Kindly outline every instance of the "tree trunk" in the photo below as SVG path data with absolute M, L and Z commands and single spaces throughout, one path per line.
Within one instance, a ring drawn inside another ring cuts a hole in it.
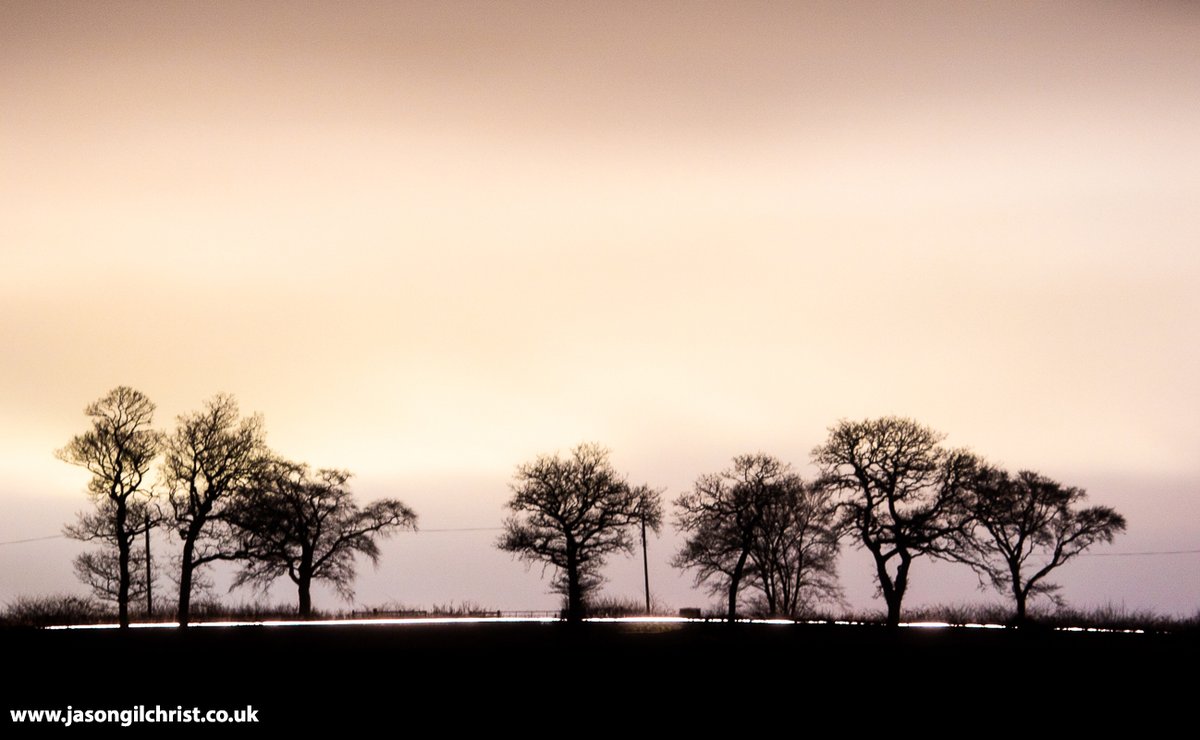
M 580 622 L 583 618 L 583 604 L 577 553 L 573 538 L 568 537 L 566 549 L 567 563 L 567 618 L 569 622 Z
M 179 590 L 177 620 L 180 627 L 186 628 L 189 624 L 190 612 L 190 595 L 194 565 L 192 561 L 194 550 L 194 541 L 190 538 L 185 540 L 183 548 Z
M 893 598 L 887 600 L 887 609 L 886 626 L 890 629 L 899 628 L 901 608 L 901 599 L 897 597 L 893 596 Z
M 210 507 L 209 502 L 202 502 L 192 519 L 185 534 L 183 549 L 178 611 L 178 622 L 181 627 L 187 627 L 190 619 L 190 595 L 193 579 L 193 572 L 196 566 L 193 560 L 196 545 L 206 522 Z
M 129 629 L 129 595 L 131 578 L 129 565 L 131 544 L 126 535 L 126 524 L 127 512 L 125 499 L 118 499 L 115 518 L 115 528 L 117 537 L 118 553 L 118 609 L 119 625 L 121 629 Z
M 896 576 L 893 583 L 892 596 L 888 603 L 888 609 L 887 626 L 894 629 L 898 628 L 900 623 L 901 605 L 903 597 L 907 587 L 907 576 L 911 562 L 911 557 L 904 550 L 899 554 L 900 562 L 897 568 Z
M 1014 621 L 1014 626 L 1021 627 L 1025 625 L 1027 621 L 1027 613 L 1026 609 L 1027 601 L 1027 593 L 1017 585 L 1014 586 L 1014 594 L 1016 605 L 1016 613 Z
M 302 577 L 298 583 L 298 612 L 300 619 L 306 620 L 310 618 L 312 609 L 310 589 L 311 579 Z
M 732 624 L 736 618 L 737 595 L 742 577 L 744 573 L 745 566 L 748 556 L 748 550 L 743 549 L 735 566 L 733 574 L 731 575 L 728 596 L 727 619 Z
M 305 620 L 309 619 L 312 613 L 311 592 L 313 553 L 306 547 L 302 552 L 301 560 L 298 570 L 296 581 L 298 589 L 298 610 L 299 618 Z
M 896 574 L 894 579 L 887 570 L 886 559 L 874 552 L 877 571 L 881 591 L 887 606 L 886 627 L 891 628 L 898 628 L 900 621 L 901 605 L 907 584 L 907 575 L 912 558 L 901 551 Z
M 1014 627 L 1021 627 L 1026 621 L 1026 607 L 1028 591 L 1022 588 L 1020 569 L 1020 562 L 1015 558 L 1010 558 L 1008 564 L 1010 573 L 1009 574 L 1012 586 L 1012 592 L 1014 597 L 1016 608 L 1013 624 Z
M 886 562 L 879 554 L 873 551 L 881 593 L 884 597 L 888 612 L 886 623 L 888 627 L 898 626 L 899 618 L 900 601 L 896 596 L 890 573 L 887 571 Z

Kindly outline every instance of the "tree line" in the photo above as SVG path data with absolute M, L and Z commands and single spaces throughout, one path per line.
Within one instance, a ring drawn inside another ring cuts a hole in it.
M 191 597 L 204 583 L 204 567 L 222 560 L 241 564 L 234 583 L 264 587 L 285 576 L 296 586 L 299 616 L 310 616 L 312 583 L 328 581 L 344 596 L 351 596 L 356 554 L 377 561 L 379 553 L 375 538 L 399 529 L 416 529 L 416 513 L 396 499 L 381 499 L 359 508 L 347 485 L 351 473 L 337 469 L 317 469 L 285 459 L 267 448 L 262 417 L 241 417 L 233 396 L 217 395 L 196 412 L 180 416 L 169 435 L 153 428 L 154 404 L 141 392 L 121 385 L 85 409 L 93 424 L 56 453 L 61 460 L 86 468 L 92 475 L 87 491 L 95 507 L 65 529 L 67 536 L 103 544 L 101 551 L 84 553 L 75 560 L 75 571 L 99 598 L 116 602 L 120 626 L 128 627 L 130 603 L 146 595 L 153 579 L 148 567 L 148 532 L 162 527 L 176 533 L 183 546 L 178 563 L 178 620 L 181 626 L 189 624 Z M 155 490 L 148 482 L 159 457 L 158 481 L 163 490 Z
M 1127 526 L 1123 517 L 1108 507 L 1083 505 L 1086 493 L 1025 469 L 1013 474 L 967 450 L 945 448 L 944 436 L 908 418 L 839 421 L 810 456 L 819 475 L 807 481 L 778 458 L 761 453 L 736 456 L 726 470 L 699 476 L 691 488 L 674 499 L 674 526 L 685 538 L 670 564 L 693 573 L 697 585 L 722 598 L 727 619 L 735 620 L 740 609 L 793 618 L 810 612 L 820 602 L 841 599 L 836 566 L 843 540 L 870 553 L 890 626 L 898 625 L 914 559 L 924 556 L 969 565 L 984 583 L 1012 597 L 1015 623 L 1024 623 L 1031 597 L 1056 593 L 1046 576 L 1094 544 L 1110 541 Z M 239 566 L 234 584 L 264 588 L 285 576 L 296 586 L 299 616 L 310 616 L 312 583 L 323 580 L 350 599 L 357 555 L 378 562 L 378 537 L 416 528 L 417 514 L 402 502 L 385 497 L 360 508 L 349 489 L 350 472 L 289 461 L 268 448 L 261 416 L 242 417 L 232 395 L 216 395 L 197 412 L 181 415 L 169 434 L 153 428 L 154 404 L 140 392 L 121 385 L 85 409 L 92 426 L 57 452 L 59 458 L 91 472 L 88 493 L 94 507 L 64 529 L 69 536 L 104 546 L 76 558 L 75 571 L 99 598 L 116 602 L 120 626 L 128 626 L 130 604 L 147 595 L 153 579 L 149 566 L 148 533 L 162 527 L 179 537 L 177 620 L 187 626 L 193 594 L 207 586 L 205 567 L 222 560 Z M 647 530 L 659 532 L 664 521 L 662 490 L 631 483 L 612 466 L 607 448 L 586 442 L 565 456 L 545 454 L 517 467 L 498 548 L 553 570 L 552 589 L 564 597 L 566 618 L 579 621 L 603 580 L 601 570 L 608 555 L 633 551 L 640 531 L 643 548 Z
M 1015 624 L 1026 622 L 1028 600 L 1040 593 L 1054 598 L 1057 586 L 1046 580 L 1050 573 L 1096 543 L 1111 541 L 1127 524 L 1111 507 L 1083 505 L 1087 493 L 1026 469 L 1013 474 L 969 451 L 944 447 L 943 435 L 910 419 L 891 416 L 861 421 L 840 421 L 810 454 L 819 476 L 807 482 L 779 459 L 760 453 L 735 456 L 729 469 L 698 477 L 691 489 L 675 498 L 675 528 L 686 537 L 671 564 L 694 573 L 696 584 L 723 598 L 727 619 L 735 619 L 750 590 L 757 612 L 792 618 L 808 613 L 817 602 L 840 598 L 836 567 L 842 540 L 871 553 L 877 587 L 887 606 L 887 625 L 898 626 L 914 560 L 926 556 L 964 564 L 975 570 L 982 582 L 1013 598 Z M 554 588 L 566 597 L 568 617 L 577 618 L 586 611 L 585 598 L 600 582 L 598 570 L 608 553 L 632 550 L 631 528 L 639 524 L 660 527 L 660 493 L 646 486 L 631 487 L 611 467 L 606 449 L 583 443 L 566 458 L 546 455 L 518 468 L 500 548 L 555 568 Z

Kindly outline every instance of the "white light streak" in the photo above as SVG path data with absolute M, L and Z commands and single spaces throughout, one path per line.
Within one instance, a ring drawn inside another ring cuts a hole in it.
M 313 627 L 457 625 L 522 623 L 541 624 L 564 622 L 562 618 L 553 616 L 525 617 L 488 616 L 484 617 L 426 617 L 302 620 L 271 620 L 192 622 L 190 626 L 203 629 L 241 627 Z M 643 617 L 599 617 L 584 619 L 590 623 L 635 624 L 664 624 L 725 623 L 723 618 L 693 618 L 662 616 Z M 839 626 L 865 626 L 871 623 L 844 620 L 824 621 L 796 621 L 785 619 L 737 619 L 737 623 L 787 626 L 832 624 Z M 971 623 L 956 625 L 946 622 L 925 621 L 899 624 L 901 628 L 924 629 L 1007 629 L 1006 625 Z M 1146 634 L 1143 629 L 1114 629 L 1090 627 L 1056 627 L 1053 631 L 1103 633 Z M 120 628 L 118 624 L 47 625 L 46 630 L 107 630 Z M 179 626 L 177 622 L 143 622 L 129 624 L 130 629 L 173 629 Z

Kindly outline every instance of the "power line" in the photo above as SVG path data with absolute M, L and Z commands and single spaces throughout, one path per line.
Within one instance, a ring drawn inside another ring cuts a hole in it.
M 1187 550 L 1151 551 L 1104 553 L 1080 553 L 1078 557 L 1128 557 L 1172 555 L 1200 554 L 1200 549 L 1189 549 Z M 505 527 L 492 527 L 426 528 L 409 533 L 417 534 L 428 533 L 499 531 Z M 0 546 L 22 544 L 64 538 L 63 534 L 0 542 Z
M 0 545 L 7 545 L 28 543 L 61 538 L 65 537 L 65 535 L 60 534 L 54 535 L 25 539 L 0 542 Z
M 463 527 L 461 528 L 423 528 L 416 530 L 415 534 L 426 533 L 459 532 L 494 531 L 501 531 L 504 527 Z M 39 537 L 7 541 L 0 542 L 0 545 L 9 545 L 22 544 L 64 538 L 67 536 L 61 534 Z
M 1129 552 L 1107 553 L 1080 553 L 1079 557 L 1114 557 L 1137 556 L 1164 555 L 1195 554 L 1200 553 L 1200 549 L 1195 549 L 1191 550 L 1155 551 Z

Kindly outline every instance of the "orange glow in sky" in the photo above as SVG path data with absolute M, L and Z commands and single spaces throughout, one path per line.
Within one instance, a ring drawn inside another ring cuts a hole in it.
M 1200 548 L 1200 290 L 1200 54 L 1200 12 L 1188 4 L 1102 3 L 813 3 L 257 3 L 4 3 L 0 23 L 0 541 L 55 533 L 85 505 L 84 476 L 51 454 L 85 426 L 82 408 L 119 383 L 135 386 L 157 402 L 162 427 L 222 390 L 265 417 L 271 445 L 291 458 L 353 470 L 360 497 L 395 496 L 416 508 L 424 527 L 499 526 L 512 468 L 538 454 L 599 440 L 633 479 L 677 493 L 741 453 L 762 450 L 806 469 L 809 452 L 838 418 L 908 414 L 1010 468 L 1031 468 L 1088 490 L 1093 503 L 1115 506 L 1130 522 L 1113 552 Z M 363 571 L 358 591 L 363 602 L 475 600 L 497 608 L 547 608 L 546 582 L 496 550 L 486 534 L 398 536 L 387 545 L 379 572 Z M 1200 597 L 1192 558 L 1096 559 L 1063 569 L 1067 600 L 1194 612 Z M 0 548 L 0 600 L 38 591 L 82 590 L 70 571 L 76 542 Z M 914 568 L 914 602 L 980 600 L 970 573 Z M 665 563 L 676 543 L 669 533 L 657 542 L 656 588 L 676 607 L 709 603 Z M 852 603 L 872 604 L 868 567 L 847 553 L 842 569 Z M 613 563 L 609 592 L 637 595 L 639 563 Z

